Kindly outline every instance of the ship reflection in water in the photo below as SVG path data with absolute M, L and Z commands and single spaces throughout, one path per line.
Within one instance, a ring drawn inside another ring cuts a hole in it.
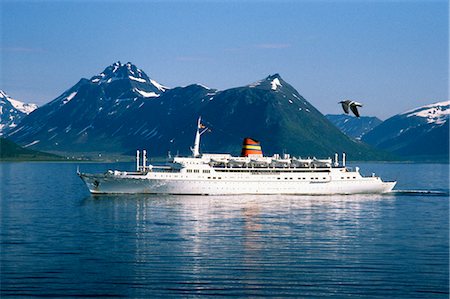
M 134 260 L 126 261 L 134 271 L 135 285 L 145 281 L 155 295 L 197 295 L 276 296 L 280 295 L 305 296 L 313 293 L 318 296 L 337 293 L 342 295 L 359 294 L 377 294 L 383 296 L 397 292 L 400 296 L 412 288 L 418 290 L 430 287 L 428 282 L 423 285 L 409 285 L 409 281 L 421 281 L 420 277 L 431 274 L 407 269 L 427 270 L 428 266 L 423 264 L 423 255 L 410 258 L 404 256 L 405 249 L 426 255 L 427 245 L 407 237 L 412 233 L 404 231 L 409 220 L 397 209 L 396 197 L 388 195 L 344 196 L 216 196 L 131 196 L 99 196 L 85 204 L 114 206 L 113 223 L 124 223 L 124 215 L 131 214 L 130 208 L 134 205 L 134 235 L 125 237 L 123 242 L 133 242 L 128 249 L 134 251 Z M 394 277 L 405 280 L 400 283 L 409 286 L 405 289 L 394 288 L 399 282 Z M 432 288 L 445 291 L 437 282 Z

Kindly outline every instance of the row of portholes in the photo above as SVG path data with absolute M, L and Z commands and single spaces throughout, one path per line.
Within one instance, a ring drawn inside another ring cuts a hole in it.
M 187 169 L 186 172 L 189 173 L 200 173 L 200 170 L 198 169 Z M 204 170 L 201 172 L 206 173 L 210 173 L 210 170 Z
M 178 178 L 191 178 L 190 176 L 176 175 L 161 174 L 159 177 L 164 177 L 169 178 L 167 177 Z M 207 179 L 222 179 L 222 177 L 212 177 L 208 176 Z M 292 180 L 295 178 L 291 177 L 284 177 L 284 180 Z M 301 180 L 307 180 L 307 178 L 305 177 L 299 177 L 296 179 Z M 321 178 L 315 177 L 309 179 L 313 180 L 318 180 Z M 275 177 L 269 177 L 271 178 L 266 178 L 264 179 L 271 180 L 272 180 L 276 178 Z M 328 178 L 324 177 L 323 176 L 322 180 L 326 180 Z M 283 178 L 277 177 L 276 179 L 279 180 L 280 180 Z M 343 177 L 341 177 L 341 179 L 346 179 Z M 347 177 L 347 179 L 350 179 L 350 177 Z M 353 177 L 353 179 L 356 179 L 356 177 Z M 201 177 L 199 178 L 203 178 L 205 177 Z M 241 178 L 238 179 L 242 179 L 242 176 Z M 237 178 L 232 178 L 235 179 Z
M 305 180 L 308 178 L 303 177 L 301 178 L 299 177 L 296 179 L 301 180 Z M 290 179 L 288 180 L 293 180 L 293 177 L 288 178 L 288 177 L 283 178 L 286 180 Z M 309 179 L 314 180 L 319 180 L 320 178 L 317 177 L 313 178 L 315 177 Z M 324 177 L 321 179 L 326 180 L 328 178 Z M 281 180 L 281 178 L 279 177 L 276 179 Z

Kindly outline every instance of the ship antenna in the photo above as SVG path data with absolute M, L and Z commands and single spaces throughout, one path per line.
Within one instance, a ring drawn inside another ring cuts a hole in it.
M 198 118 L 197 127 L 194 143 L 194 147 L 192 148 L 191 149 L 193 156 L 194 157 L 199 157 L 200 155 L 199 149 L 200 145 L 200 136 L 207 131 L 208 131 L 208 128 L 201 124 L 201 116 Z M 200 130 L 203 129 L 202 131 Z

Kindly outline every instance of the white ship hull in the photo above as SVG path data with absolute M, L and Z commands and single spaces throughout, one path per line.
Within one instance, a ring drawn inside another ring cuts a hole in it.
M 378 177 L 341 178 L 341 176 L 334 179 L 329 175 L 314 179 L 318 176 L 314 173 L 302 176 L 288 176 L 281 174 L 277 176 L 250 175 L 238 178 L 224 175 L 208 178 L 204 176 L 192 177 L 184 175 L 149 173 L 145 175 L 125 173 L 121 172 L 96 175 L 80 174 L 92 194 L 106 194 L 110 193 L 123 194 L 133 194 L 137 193 L 158 194 L 218 195 L 223 194 L 288 194 L 311 195 L 334 194 L 382 193 L 391 192 L 396 182 L 384 182 Z
M 352 169 L 345 166 L 345 154 L 343 154 L 342 165 L 338 164 L 338 158 L 336 153 L 334 162 L 330 159 L 321 160 L 314 158 L 303 159 L 292 157 L 286 153 L 282 159 L 278 154 L 271 157 L 263 157 L 259 142 L 249 138 L 244 139 L 241 156 L 235 158 L 229 154 L 205 154 L 201 155 L 199 151 L 200 135 L 207 131 L 198 118 L 197 128 L 192 157 L 174 157 L 170 164 L 161 166 L 146 164 L 146 151 L 142 151 L 142 165 L 139 150 L 136 156 L 136 172 L 110 171 L 104 174 L 78 174 L 93 194 L 146 194 L 226 195 L 243 194 L 288 194 L 311 195 L 335 194 L 382 193 L 390 192 L 397 182 L 384 182 L 374 175 L 370 177 L 362 177 L 359 172 L 359 168 Z

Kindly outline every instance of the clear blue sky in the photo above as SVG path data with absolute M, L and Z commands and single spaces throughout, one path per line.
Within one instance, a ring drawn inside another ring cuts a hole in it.
M 52 100 L 76 83 L 81 77 L 90 78 L 115 61 L 132 62 L 161 84 L 172 87 L 201 83 L 212 88 L 223 89 L 245 85 L 263 78 L 270 74 L 278 73 L 324 114 L 341 112 L 337 102 L 345 98 L 354 99 L 364 103 L 363 114 L 377 116 L 383 119 L 417 106 L 448 99 L 449 40 L 448 1 L 173 1 L 18 1 L 0 0 L 1 20 L 1 55 L 0 88 L 16 99 L 41 105 Z

